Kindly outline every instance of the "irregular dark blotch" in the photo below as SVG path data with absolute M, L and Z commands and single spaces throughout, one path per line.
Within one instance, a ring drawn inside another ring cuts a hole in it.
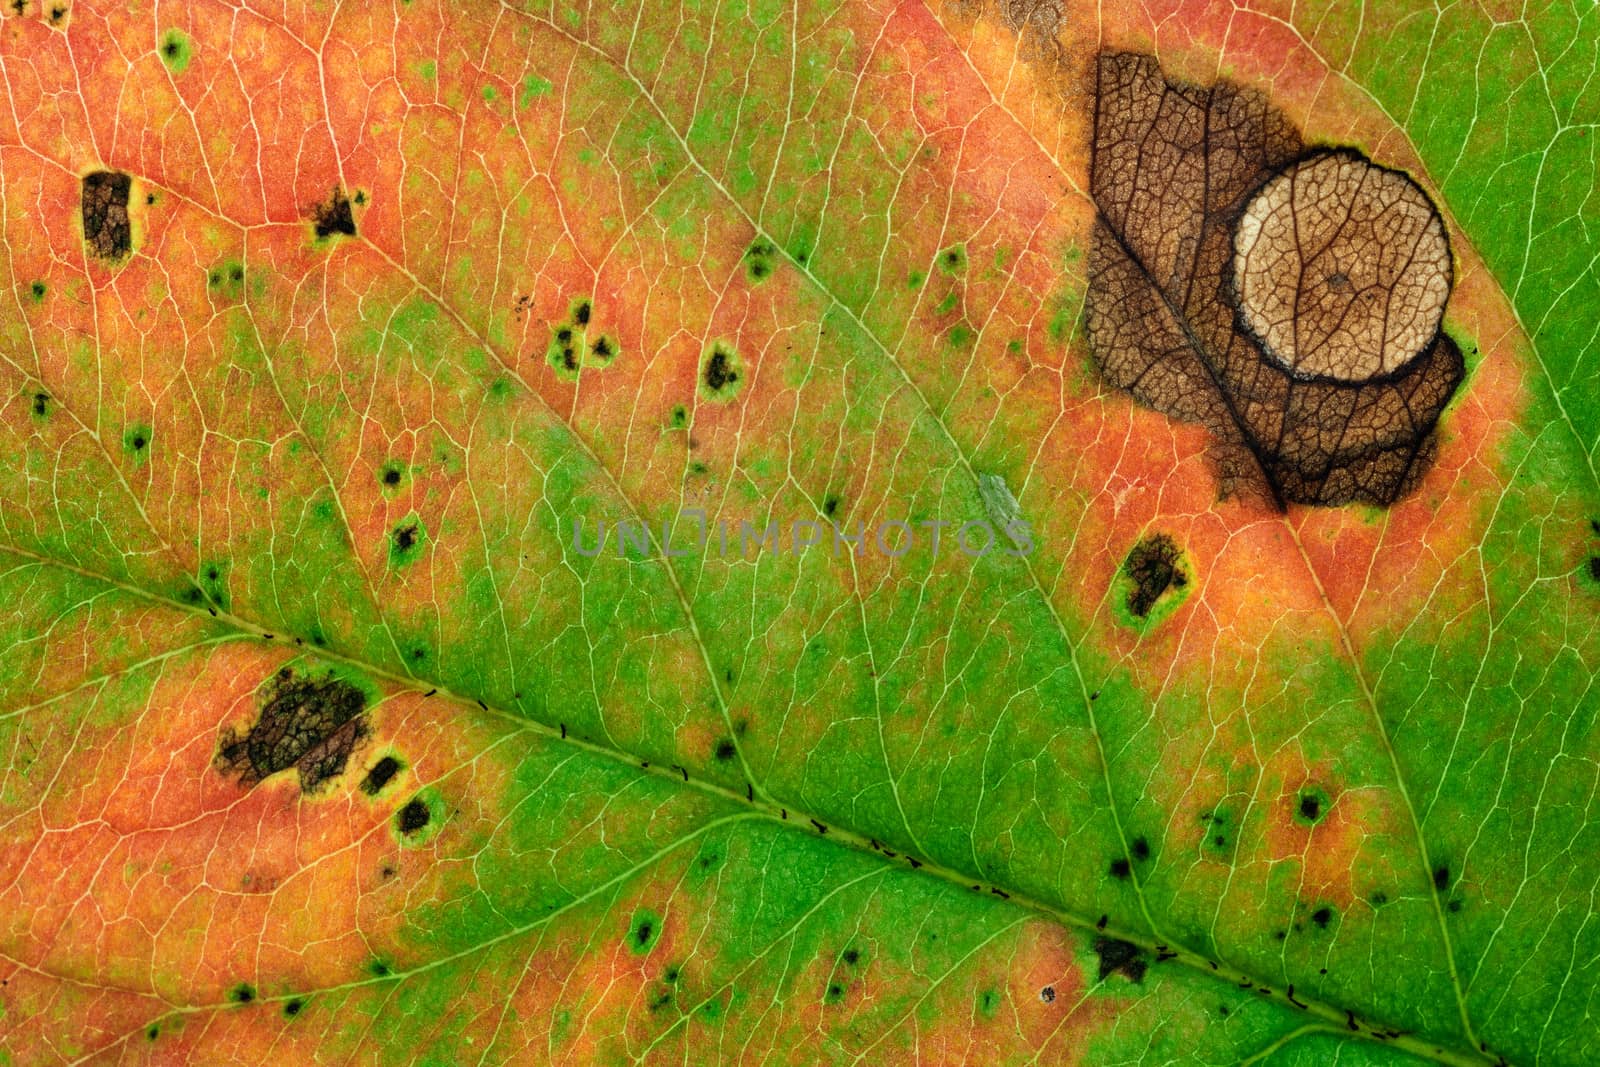
M 1388 903 L 1388 894 L 1382 891 L 1377 891 L 1370 898 L 1370 903 L 1375 907 L 1380 907 Z
M 859 962 L 860 956 L 859 950 L 852 948 L 845 950 L 841 957 L 846 964 L 853 966 Z
M 236 775 L 242 786 L 252 787 L 269 776 L 292 767 L 297 770 L 302 793 L 310 792 L 342 773 L 352 752 L 368 734 L 364 719 L 368 696 L 363 690 L 329 671 L 319 676 L 284 668 L 268 683 L 258 719 L 242 737 L 231 727 L 223 732 L 216 759 L 218 772 Z
M 31 283 L 30 291 L 35 300 L 42 300 L 47 291 L 47 285 L 42 281 L 36 281 Z
M 382 978 L 392 975 L 392 970 L 388 963 L 381 959 L 375 958 L 368 964 L 368 972 L 375 977 Z
M 1447 905 L 1447 910 L 1452 913 L 1456 913 L 1460 912 L 1463 906 L 1462 900 L 1458 898 L 1452 898 Z
M 1150 847 L 1146 838 L 1142 836 L 1136 838 L 1132 843 L 1131 848 L 1132 855 L 1135 860 L 1142 861 L 1148 859 L 1150 855 Z
M 83 177 L 81 184 L 81 211 L 85 240 L 91 253 L 102 260 L 119 260 L 131 250 L 131 223 L 127 207 L 132 178 L 125 173 L 110 171 L 95 171 Z
M 1092 945 L 1099 959 L 1098 978 L 1103 981 L 1112 974 L 1119 973 L 1136 983 L 1141 981 L 1148 965 L 1142 950 L 1137 945 L 1118 939 L 1098 936 Z
M 366 794 L 375 796 L 385 787 L 402 768 L 400 761 L 392 756 L 386 755 L 370 768 L 362 783 L 361 787 Z
M 1053 1003 L 1056 998 L 1056 992 L 1053 986 L 1048 985 L 1041 988 L 1039 995 L 1042 1002 L 1047 1003 Z
M 393 540 L 396 550 L 401 553 L 405 553 L 417 544 L 419 528 L 417 522 L 409 522 L 397 527 L 393 532 Z
M 1321 799 L 1316 793 L 1307 792 L 1301 794 L 1299 801 L 1299 813 L 1302 818 L 1310 822 L 1316 822 L 1321 816 Z
M 1600 584 L 1600 555 L 1590 556 L 1587 562 L 1588 573 L 1591 579 Z
M 1170 588 L 1182 588 L 1187 581 L 1180 568 L 1181 551 L 1173 539 L 1165 534 L 1156 534 L 1140 540 L 1132 549 L 1123 564 L 1123 571 L 1135 586 L 1127 593 L 1126 606 L 1133 615 L 1140 618 L 1146 617 L 1159 599 Z
M 34 393 L 32 407 L 33 413 L 38 416 L 45 416 L 48 411 L 49 396 L 45 392 Z
M 607 336 L 602 336 L 591 345 L 591 352 L 596 361 L 602 364 L 609 363 L 616 354 L 615 344 Z
M 1325 929 L 1328 927 L 1333 917 L 1333 912 L 1331 908 L 1327 906 L 1322 906 L 1312 913 L 1311 917 L 1313 922 L 1320 928 Z
M 589 301 L 585 300 L 577 303 L 574 307 L 572 313 L 573 322 L 580 327 L 586 326 L 589 322 L 592 314 L 592 307 Z
M 823 504 L 823 510 L 825 515 L 831 517 L 836 514 L 840 502 L 837 496 L 831 494 L 825 497 Z
M 1110 875 L 1120 880 L 1124 880 L 1128 878 L 1131 872 L 1131 867 L 1129 861 L 1125 858 L 1119 858 L 1111 862 L 1109 869 Z
M 160 1031 L 159 1026 L 153 1024 L 147 1028 L 146 1033 L 147 1040 L 154 1041 L 159 1037 Z
M 252 986 L 246 983 L 239 983 L 230 993 L 230 999 L 241 1004 L 247 1004 L 252 1002 L 255 998 L 255 992 Z
M 332 191 L 328 200 L 315 208 L 313 218 L 315 235 L 319 238 L 326 238 L 335 234 L 353 236 L 357 233 L 350 201 L 342 189 L 336 187 Z
M 412 835 L 427 827 L 431 819 L 431 812 L 426 802 L 421 797 L 414 797 L 403 806 L 396 815 L 396 825 L 401 834 L 408 836 Z
M 712 393 L 718 393 L 728 386 L 738 381 L 739 375 L 734 365 L 734 356 L 719 344 L 714 347 L 704 369 L 704 380 L 707 387 Z
M 385 485 L 392 486 L 398 485 L 402 477 L 401 472 L 396 466 L 388 466 L 383 471 L 382 476 L 382 480 Z
M 721 762 L 731 761 L 736 756 L 737 750 L 733 740 L 725 738 L 719 741 L 715 747 L 714 752 L 715 759 Z
M 1448 866 L 1442 864 L 1433 872 L 1433 883 L 1436 890 L 1442 892 L 1448 889 L 1450 882 L 1450 872 Z

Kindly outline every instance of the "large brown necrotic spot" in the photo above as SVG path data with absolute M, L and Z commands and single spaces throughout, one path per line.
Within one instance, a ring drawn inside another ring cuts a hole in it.
M 1439 328 L 1453 270 L 1444 227 L 1431 201 L 1410 179 L 1348 150 L 1308 152 L 1298 132 L 1261 93 L 1224 82 L 1208 88 L 1168 80 L 1150 56 L 1110 52 L 1099 57 L 1091 191 L 1099 211 L 1091 251 L 1086 332 L 1104 378 L 1157 411 L 1210 428 L 1224 492 L 1254 494 L 1274 504 L 1389 504 L 1414 488 L 1431 459 L 1436 421 L 1464 374 L 1460 350 Z
M 1266 182 L 1249 201 L 1235 229 L 1233 279 L 1241 317 L 1267 354 L 1292 372 L 1355 382 L 1393 373 L 1417 357 L 1437 333 L 1451 287 L 1452 262 L 1442 220 L 1426 194 L 1403 173 L 1378 167 L 1354 152 L 1328 152 L 1300 161 Z

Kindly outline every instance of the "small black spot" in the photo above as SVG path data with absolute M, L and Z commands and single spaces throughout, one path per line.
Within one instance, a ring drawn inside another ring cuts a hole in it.
M 361 788 L 369 795 L 377 795 L 402 768 L 401 762 L 394 757 L 386 755 L 373 765 L 364 779 Z
M 146 1033 L 147 1040 L 154 1041 L 159 1037 L 160 1031 L 159 1026 L 153 1024 L 147 1028 Z
M 233 265 L 229 271 L 229 277 L 231 281 L 237 282 L 242 281 L 243 275 L 243 271 L 242 267 L 238 265 Z
M 130 440 L 132 447 L 136 450 L 142 450 L 148 442 L 144 435 L 136 433 Z
M 147 206 L 152 205 L 156 202 L 156 195 L 152 193 L 147 195 L 145 201 Z
M 162 50 L 165 55 L 170 58 L 175 58 L 179 53 L 180 47 L 177 41 L 169 38 L 163 46 Z
M 1276 931 L 1274 935 L 1276 940 L 1283 941 L 1287 939 L 1287 931 L 1281 929 Z
M 393 973 L 391 968 L 384 960 L 375 958 L 369 963 L 368 968 L 369 973 L 374 977 L 383 978 L 390 976 Z
M 1321 814 L 1321 800 L 1316 794 L 1308 792 L 1301 794 L 1299 801 L 1299 813 L 1303 819 L 1312 822 L 1318 821 Z
M 336 187 L 331 192 L 329 200 L 315 207 L 313 219 L 315 236 L 321 239 L 336 234 L 355 236 L 356 230 L 350 201 L 343 191 Z
M 367 195 L 364 190 L 357 190 L 353 198 L 353 202 L 358 206 L 366 205 L 367 200 Z
M 1150 854 L 1150 847 L 1146 838 L 1141 836 L 1134 839 L 1131 846 L 1132 855 L 1135 860 L 1143 861 L 1149 858 Z
M 402 834 L 409 836 L 427 827 L 431 819 L 431 813 L 427 804 L 419 797 L 414 797 L 401 808 L 396 817 L 396 825 Z
M 653 922 L 645 919 L 636 925 L 634 932 L 635 943 L 641 947 L 647 946 L 651 941 L 654 930 Z
M 131 226 L 128 210 L 128 200 L 132 180 L 126 173 L 111 171 L 96 171 L 84 176 L 81 183 L 81 214 L 85 240 L 92 254 L 104 260 L 118 260 L 131 250 Z
M 615 355 L 615 349 L 607 337 L 602 336 L 591 345 L 591 351 L 595 358 L 603 362 L 608 361 Z
M 382 476 L 382 480 L 385 485 L 392 486 L 399 484 L 402 476 L 399 469 L 391 466 L 384 470 Z
M 1047 985 L 1040 989 L 1039 996 L 1042 1002 L 1047 1003 L 1053 1003 L 1056 998 L 1056 992 L 1053 986 Z
M 292 998 L 285 1002 L 283 1008 L 283 1012 L 285 1016 L 292 1018 L 300 1014 L 304 1006 L 304 1002 L 298 998 Z
M 572 315 L 573 322 L 580 327 L 584 327 L 591 321 L 592 307 L 589 301 L 585 300 L 577 303 L 573 308 Z
M 730 761 L 735 757 L 737 750 L 733 740 L 725 738 L 719 741 L 715 747 L 714 755 L 717 760 L 723 762 Z
M 669 984 L 675 984 L 678 980 L 680 976 L 679 967 L 673 966 L 665 970 L 662 977 L 663 981 Z
M 1454 898 L 1449 901 L 1446 908 L 1452 913 L 1457 913 L 1462 910 L 1463 904 L 1462 899 Z
M 45 393 L 42 392 L 34 394 L 32 406 L 33 413 L 38 416 L 45 416 L 48 411 L 49 396 Z
M 1103 913 L 1097 920 L 1095 925 L 1097 930 L 1104 930 L 1108 924 L 1109 916 Z
M 832 982 L 827 987 L 825 997 L 825 1002 L 830 1004 L 838 1002 L 842 998 L 844 991 L 843 986 L 836 982 Z
M 241 1004 L 246 1004 L 250 1003 L 254 1000 L 256 995 L 253 987 L 246 983 L 241 983 L 230 991 L 230 999 Z
M 309 792 L 343 772 L 350 755 L 368 734 L 364 718 L 368 697 L 360 688 L 331 672 L 316 676 L 283 668 L 264 687 L 263 700 L 258 719 L 242 737 L 231 727 L 223 731 L 215 762 L 220 773 L 236 775 L 241 785 L 252 787 L 269 776 L 292 767 L 297 770 L 302 793 Z
M 1128 878 L 1131 872 L 1131 867 L 1129 861 L 1124 858 L 1119 858 L 1111 862 L 1109 869 L 1109 874 L 1114 877 L 1120 880 L 1124 880 Z
M 47 287 L 43 281 L 35 281 L 31 283 L 31 293 L 35 299 L 41 299 L 46 295 Z
M 859 962 L 860 954 L 858 950 L 854 948 L 849 948 L 842 954 L 842 958 L 845 963 L 852 966 Z
M 577 370 L 577 358 L 575 348 L 570 345 L 563 347 L 562 354 L 562 363 L 565 370 L 572 371 Z
M 823 509 L 825 515 L 832 517 L 837 511 L 839 504 L 839 497 L 830 494 L 824 498 Z
M 206 578 L 211 581 L 215 582 L 219 577 L 219 572 L 216 566 L 212 565 L 206 570 Z
M 777 253 L 776 247 L 770 242 L 763 239 L 759 239 L 752 243 L 745 254 L 748 272 L 752 280 L 759 282 L 772 274 L 774 270 L 773 261 Z
M 1591 519 L 1590 524 L 1592 532 L 1597 536 L 1600 536 L 1600 519 Z
M 1589 574 L 1592 580 L 1600 583 L 1600 555 L 1590 556 L 1587 563 Z
M 1219 1005 L 1219 1012 L 1222 1017 L 1227 1017 L 1230 1013 L 1230 1009 L 1225 1005 Z
M 1213 842 L 1216 847 L 1221 848 L 1225 847 L 1227 843 L 1227 839 L 1225 835 L 1218 834 L 1213 838 Z
M 1103 981 L 1112 974 L 1119 973 L 1136 983 L 1141 981 L 1148 966 L 1142 950 L 1134 944 L 1115 938 L 1097 937 L 1092 945 L 1099 959 L 1098 978 Z
M 1123 565 L 1123 572 L 1133 583 L 1133 588 L 1127 593 L 1126 605 L 1131 614 L 1139 618 L 1145 618 L 1168 588 L 1182 588 L 1187 581 L 1179 582 L 1181 553 L 1175 541 L 1167 534 L 1156 534 L 1139 541 L 1130 552 Z
M 1377 891 L 1370 898 L 1371 904 L 1376 907 L 1380 907 L 1388 903 L 1388 897 L 1386 893 L 1382 891 Z
M 393 532 L 393 540 L 396 550 L 401 553 L 407 552 L 416 545 L 418 537 L 418 525 L 415 521 L 398 526 Z
M 1450 872 L 1448 866 L 1442 865 L 1433 872 L 1433 883 L 1436 890 L 1442 892 L 1448 889 L 1450 882 Z
M 556 330 L 556 337 L 559 342 L 564 345 L 570 345 L 573 339 L 574 333 L 570 327 L 564 326 Z
M 1312 920 L 1319 928 L 1326 929 L 1329 925 L 1333 917 L 1333 913 L 1331 908 L 1327 906 L 1323 906 L 1314 911 L 1311 916 Z
M 649 1004 L 649 1011 L 656 1012 L 671 1004 L 673 1000 L 673 993 L 669 990 L 662 990 L 653 997 Z
M 708 389 L 714 393 L 720 393 L 723 389 L 739 380 L 739 375 L 734 366 L 734 356 L 719 344 L 713 348 L 704 370 L 704 381 Z

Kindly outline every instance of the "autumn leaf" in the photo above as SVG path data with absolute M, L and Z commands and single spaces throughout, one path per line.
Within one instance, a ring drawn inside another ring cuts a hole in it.
M 28 0 L 0 22 L 0 597 L 0 1049 L 8 1063 L 918 1062 L 1591 1064 L 1599 1054 L 1595 693 L 1600 592 L 1600 374 L 1594 361 L 1596 14 L 1413 5 L 1300 4 L 947 2 L 162 5 Z M 1215 113 L 1250 152 L 1225 159 L 1192 120 Z

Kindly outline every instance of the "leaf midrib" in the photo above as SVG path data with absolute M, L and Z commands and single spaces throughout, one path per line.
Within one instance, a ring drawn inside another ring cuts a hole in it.
M 520 732 L 534 734 L 550 745 L 570 746 L 603 759 L 736 806 L 732 813 L 710 819 L 599 887 L 636 874 L 686 842 L 718 826 L 758 819 L 794 832 L 807 833 L 872 856 L 888 867 L 903 867 L 919 875 L 940 879 L 960 889 L 979 893 L 1086 935 L 1124 940 L 1157 957 L 1152 963 L 1175 962 L 1278 1003 L 1290 1005 L 1321 1021 L 1315 1030 L 1383 1043 L 1432 1061 L 1459 1067 L 1484 1067 L 1495 1062 L 1483 1056 L 1428 1041 L 1328 1001 L 1303 996 L 1290 985 L 1264 981 L 1248 970 L 1215 960 L 1181 944 L 1087 916 L 989 880 L 974 882 L 971 873 L 894 851 L 841 824 L 826 824 L 805 811 L 760 798 L 748 799 L 745 794 L 691 774 L 681 766 L 648 762 L 627 752 L 583 739 L 572 733 L 415 676 L 405 675 L 331 648 L 315 648 L 233 611 L 184 603 L 165 595 L 9 544 L 0 550 L 77 575 L 172 611 L 210 619 L 235 631 L 237 640 L 258 640 L 354 668 L 425 699 L 451 700 L 468 717 L 476 711 L 511 724 Z M 545 916 L 455 953 L 382 979 L 399 979 L 469 955 L 537 927 L 552 917 Z M 375 982 L 365 980 L 264 998 L 280 1000 Z M 202 1004 L 176 1009 L 165 1014 L 211 1011 L 226 1004 Z M 587 892 L 582 899 L 592 899 L 598 889 Z

